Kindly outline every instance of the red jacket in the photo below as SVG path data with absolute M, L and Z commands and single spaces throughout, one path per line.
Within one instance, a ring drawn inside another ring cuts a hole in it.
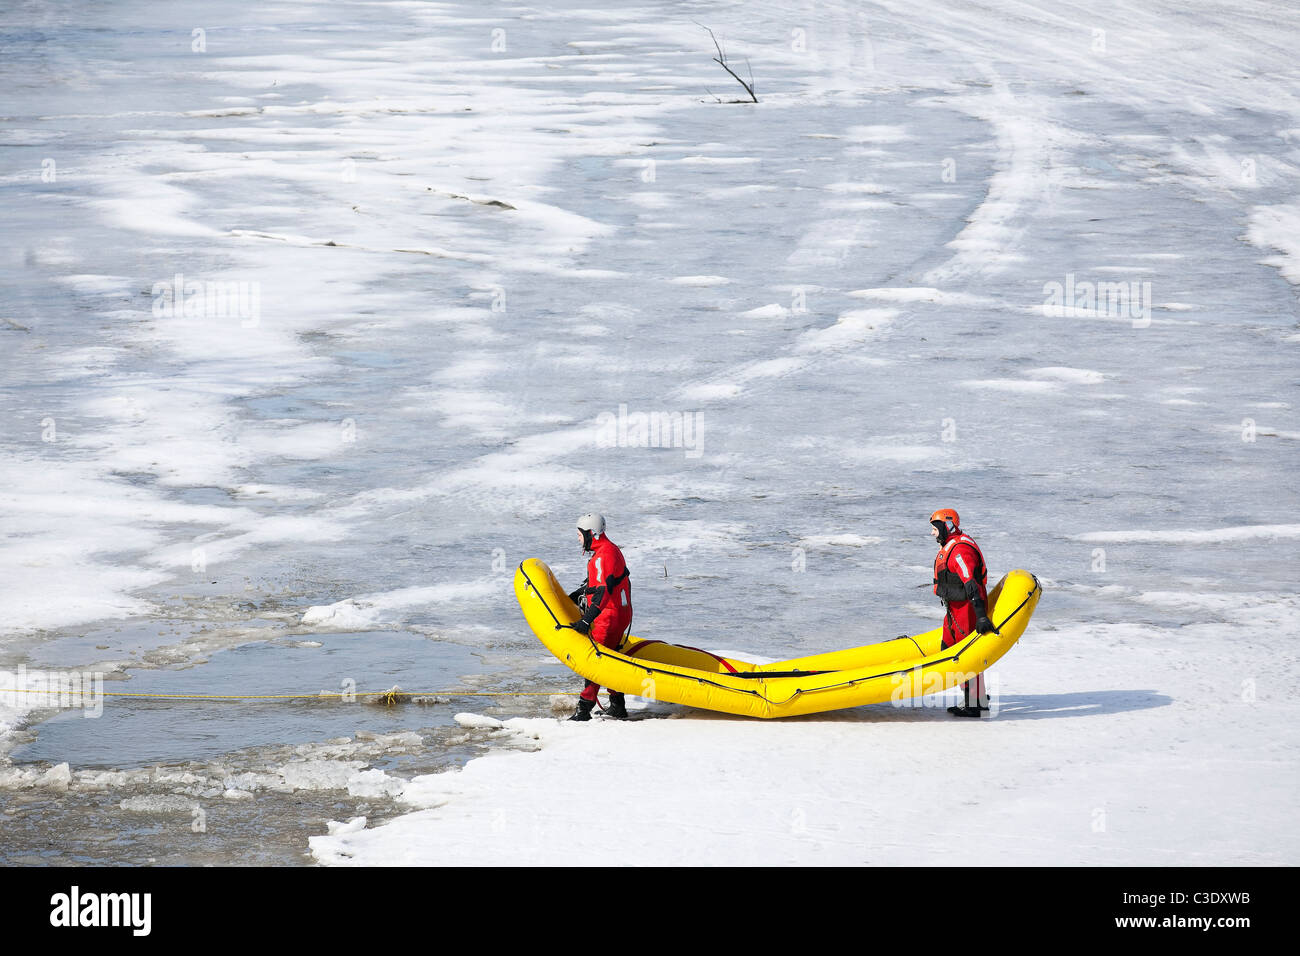
M 589 605 L 597 608 L 597 621 L 609 615 L 608 624 L 616 627 L 620 632 L 630 624 L 632 613 L 629 576 L 624 558 L 620 549 L 605 536 L 594 537 L 591 556 L 588 563 L 586 583 Z
M 979 547 L 972 538 L 958 530 L 940 549 L 936 557 L 934 567 L 934 593 L 949 603 L 959 603 L 968 601 L 965 585 L 972 580 L 976 581 L 980 599 L 987 602 L 987 570 Z

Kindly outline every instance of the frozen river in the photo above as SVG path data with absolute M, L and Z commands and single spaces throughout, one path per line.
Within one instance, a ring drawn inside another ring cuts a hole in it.
M 518 5 L 272 2 L 15 5 L 0 29 L 0 671 L 103 672 L 107 691 L 252 695 L 374 690 L 542 692 L 580 685 L 527 633 L 510 588 L 519 561 L 539 556 L 575 585 L 582 574 L 573 519 L 597 509 L 630 560 L 638 634 L 777 658 L 860 644 L 935 625 L 928 513 L 956 506 L 997 574 L 1023 566 L 1049 588 L 1025 644 L 1005 660 L 1075 693 L 1120 682 L 1186 701 L 1255 697 L 1233 734 L 1293 720 L 1300 496 L 1297 284 L 1300 280 L 1300 83 L 1286 3 L 1014 4 L 695 3 Z M 106 699 L 98 721 L 0 697 L 0 860 L 247 861 L 244 839 L 177 852 L 166 833 L 241 807 L 240 833 L 279 833 L 272 861 L 297 861 L 325 820 L 391 812 L 392 780 L 459 765 L 494 741 L 451 720 L 466 705 L 502 716 L 547 714 L 545 696 L 383 707 Z M 701 23 L 753 72 L 760 102 L 742 104 Z M 74 838 L 43 851 L 35 837 L 54 820 Z M 1294 762 L 1274 782 L 1294 793 Z

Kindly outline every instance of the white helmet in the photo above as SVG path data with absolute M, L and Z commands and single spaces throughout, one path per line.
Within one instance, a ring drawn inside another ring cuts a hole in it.
M 581 516 L 577 522 L 577 527 L 583 534 L 583 548 L 584 552 L 592 551 L 592 537 L 604 535 L 606 524 L 603 516 L 597 513 L 588 513 Z

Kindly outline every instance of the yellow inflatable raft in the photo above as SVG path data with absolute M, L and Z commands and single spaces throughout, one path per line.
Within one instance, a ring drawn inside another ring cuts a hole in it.
M 794 716 L 919 697 L 958 686 L 1000 659 L 1023 634 L 1043 591 L 1035 576 L 1023 570 L 1010 571 L 990 590 L 988 604 L 997 632 L 971 635 L 951 648 L 941 648 L 941 628 L 870 645 L 758 666 L 689 647 L 629 636 L 617 651 L 599 645 L 570 626 L 582 616 L 545 563 L 532 558 L 521 563 L 515 577 L 515 595 L 532 630 L 556 657 L 582 677 L 618 692 L 726 713 L 765 718 Z

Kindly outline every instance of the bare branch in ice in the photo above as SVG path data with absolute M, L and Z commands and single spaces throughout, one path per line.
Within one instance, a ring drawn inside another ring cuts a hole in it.
M 693 21 L 707 31 L 713 40 L 718 55 L 712 59 L 724 68 L 723 69 L 739 82 L 749 95 L 752 102 L 757 103 L 757 98 L 755 94 L 752 68 L 749 68 L 750 81 L 746 83 L 730 66 L 725 53 L 713 31 L 709 28 L 697 22 Z M 734 102 L 745 102 L 742 100 L 735 100 Z M 746 60 L 747 68 L 749 65 L 748 58 Z

